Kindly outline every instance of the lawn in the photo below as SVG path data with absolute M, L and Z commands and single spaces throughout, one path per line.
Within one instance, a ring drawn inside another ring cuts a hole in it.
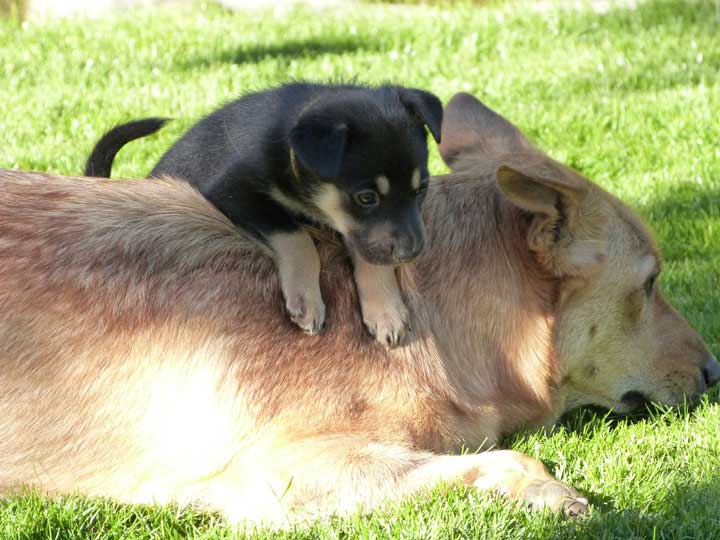
M 720 13 L 713 1 L 642 0 L 613 3 L 602 13 L 566 0 L 480 5 L 455 3 L 452 7 L 372 5 L 351 6 L 334 13 L 232 13 L 199 2 L 191 8 L 141 11 L 101 20 L 73 20 L 42 25 L 0 22 L 0 166 L 79 174 L 95 140 L 114 123 L 152 114 L 176 118 L 157 136 L 129 145 L 117 158 L 114 176 L 144 176 L 166 148 L 197 118 L 240 93 L 296 78 L 356 78 L 367 82 L 394 81 L 431 89 L 445 101 L 458 91 L 469 91 L 518 124 L 536 143 L 637 208 L 655 230 L 666 259 L 661 285 L 670 299 L 700 331 L 716 356 L 720 356 Z M 620 419 L 585 411 L 571 417 L 553 434 L 526 434 L 507 441 L 507 445 L 542 459 L 558 476 L 586 493 L 593 506 L 590 517 L 569 522 L 550 514 L 531 514 L 479 494 L 461 490 L 437 490 L 372 514 L 317 522 L 290 532 L 248 531 L 246 535 L 259 538 L 425 539 L 432 538 L 653 538 L 720 538 L 720 398 L 716 389 L 696 407 L 654 411 L 650 416 Z M 0 539 L 73 539 L 228 538 L 233 530 L 218 516 L 187 509 L 122 506 L 111 501 L 66 497 L 50 500 L 32 493 L 0 502 Z M 434 148 L 431 171 L 445 170 Z

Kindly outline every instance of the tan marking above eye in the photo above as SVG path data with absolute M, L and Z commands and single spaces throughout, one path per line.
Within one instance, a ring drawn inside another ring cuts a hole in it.
M 411 183 L 413 190 L 417 190 L 420 186 L 421 177 L 419 169 L 414 169 L 412 176 Z
M 390 183 L 387 177 L 383 175 L 379 175 L 381 176 L 376 177 L 376 183 L 378 190 L 381 195 L 387 195 L 390 190 Z

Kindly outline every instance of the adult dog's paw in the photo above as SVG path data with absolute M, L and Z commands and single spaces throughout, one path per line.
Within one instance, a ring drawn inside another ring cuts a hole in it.
M 554 512 L 558 512 L 562 511 L 566 517 L 578 517 L 576 516 L 587 514 L 589 510 L 587 499 L 583 497 L 573 488 L 558 481 L 554 480 L 538 480 L 530 483 L 522 492 L 521 497 L 528 505 L 531 510 L 538 510 L 543 508 L 547 508 Z

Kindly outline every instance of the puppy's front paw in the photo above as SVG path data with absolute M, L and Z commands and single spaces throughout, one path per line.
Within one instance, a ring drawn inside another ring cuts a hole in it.
M 409 320 L 409 312 L 403 303 L 395 306 L 389 305 L 381 305 L 370 307 L 366 306 L 363 315 L 365 328 L 371 336 L 384 346 L 391 348 L 404 345 L 408 340 L 409 336 L 412 332 Z
M 325 306 L 322 300 L 319 296 L 314 297 L 301 292 L 297 292 L 290 295 L 286 302 L 286 310 L 291 320 L 305 333 L 309 335 L 317 335 L 323 331 L 325 324 Z

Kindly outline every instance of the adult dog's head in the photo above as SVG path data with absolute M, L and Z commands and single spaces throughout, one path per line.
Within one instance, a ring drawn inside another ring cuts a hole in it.
M 441 153 L 456 175 L 477 175 L 479 170 L 494 175 L 502 196 L 521 210 L 523 225 L 521 242 L 526 242 L 535 264 L 545 276 L 555 281 L 554 318 L 552 329 L 552 346 L 560 371 L 558 392 L 563 410 L 591 404 L 628 412 L 646 400 L 673 405 L 698 395 L 720 380 L 720 365 L 707 349 L 702 339 L 666 300 L 661 292 L 662 260 L 652 235 L 636 214 L 620 201 L 572 170 L 556 162 L 529 143 L 515 127 L 468 94 L 457 94 L 446 107 L 443 127 Z

